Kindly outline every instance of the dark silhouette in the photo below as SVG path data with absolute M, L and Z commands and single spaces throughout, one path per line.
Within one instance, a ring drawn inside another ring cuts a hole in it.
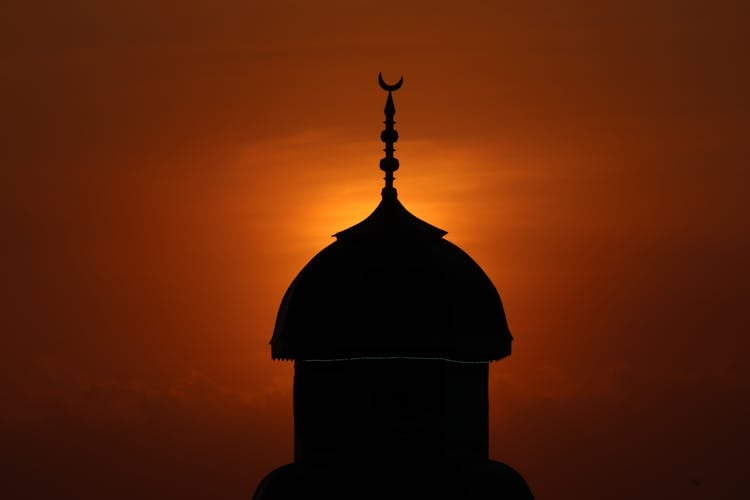
M 525 480 L 510 467 L 488 458 L 488 364 L 510 354 L 512 340 L 498 292 L 482 269 L 461 249 L 442 238 L 447 233 L 415 217 L 400 204 L 393 184 L 399 163 L 394 154 L 397 137 L 392 94 L 404 81 L 388 86 L 379 74 L 379 83 L 388 93 L 385 109 L 385 129 L 381 135 L 386 156 L 379 163 L 386 176 L 380 204 L 367 219 L 335 235 L 336 241 L 316 255 L 295 278 L 282 300 L 271 342 L 273 358 L 295 361 L 294 392 L 295 462 L 276 469 L 261 481 L 253 498 L 257 500 L 309 498 L 392 498 L 533 499 Z

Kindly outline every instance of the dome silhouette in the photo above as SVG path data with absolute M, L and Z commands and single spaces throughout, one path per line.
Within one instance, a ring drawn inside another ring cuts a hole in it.
M 301 271 L 291 284 L 282 300 L 271 342 L 273 359 L 338 359 L 380 357 L 440 358 L 459 361 L 493 361 L 509 355 L 512 341 L 500 297 L 492 282 L 476 262 L 459 247 L 443 238 L 446 232 L 419 219 L 407 211 L 394 195 L 384 190 L 383 199 L 372 214 L 360 223 L 335 235 L 337 240 L 317 254 Z

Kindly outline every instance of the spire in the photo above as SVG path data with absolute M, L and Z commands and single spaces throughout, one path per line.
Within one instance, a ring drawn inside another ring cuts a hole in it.
M 382 237 L 386 235 L 413 235 L 442 238 L 447 232 L 418 218 L 409 212 L 400 202 L 397 197 L 397 191 L 394 187 L 394 173 L 399 167 L 399 161 L 394 156 L 395 149 L 394 144 L 398 139 L 398 134 L 394 127 L 395 108 L 391 92 L 398 90 L 403 85 L 403 77 L 396 83 L 392 85 L 386 84 L 380 72 L 378 78 L 380 87 L 388 92 L 384 111 L 385 115 L 385 128 L 381 134 L 381 139 L 385 144 L 385 157 L 380 160 L 380 167 L 385 173 L 385 185 L 381 192 L 382 198 L 375 210 L 363 221 L 333 235 L 340 240 L 363 237 Z
M 389 92 L 384 110 L 385 116 L 385 128 L 381 134 L 381 139 L 385 144 L 384 151 L 386 155 L 380 161 L 380 169 L 385 172 L 385 186 L 382 191 L 382 197 L 385 199 L 395 199 L 397 196 L 397 190 L 392 186 L 395 178 L 393 174 L 399 167 L 399 161 L 394 156 L 395 149 L 394 144 L 398 139 L 398 134 L 394 127 L 395 104 L 393 103 L 392 92 L 398 90 L 403 83 L 403 77 L 395 84 L 392 85 L 386 84 L 382 77 L 382 73 L 379 73 L 378 79 L 380 87 Z

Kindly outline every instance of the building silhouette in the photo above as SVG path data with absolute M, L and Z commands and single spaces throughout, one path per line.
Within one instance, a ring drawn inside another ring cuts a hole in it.
M 379 75 L 380 86 L 388 92 L 385 108 L 385 130 L 381 133 L 385 154 L 379 165 L 386 175 L 380 203 L 364 221 L 335 234 L 337 240 L 317 254 L 300 272 L 283 296 L 271 342 L 273 359 L 294 360 L 294 462 L 272 471 L 257 485 L 254 500 L 317 498 L 382 498 L 533 499 L 525 480 L 513 468 L 488 458 L 488 364 L 510 354 L 512 339 L 498 292 L 486 274 L 463 250 L 443 238 L 446 232 L 412 215 L 399 201 L 393 183 L 400 162 L 393 156 L 398 135 L 394 127 L 395 108 L 392 93 L 403 84 L 387 85 Z

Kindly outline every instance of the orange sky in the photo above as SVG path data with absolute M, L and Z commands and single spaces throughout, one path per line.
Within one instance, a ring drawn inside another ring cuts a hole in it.
M 539 499 L 735 499 L 746 489 L 750 375 L 746 304 L 748 300 L 750 119 L 749 9 L 745 2 L 504 2 L 219 1 L 10 1 L 0 7 L 2 117 L 0 203 L 3 237 L 0 378 L 4 398 L 0 421 L 4 498 L 247 499 L 264 473 L 292 458 L 291 365 L 271 361 L 268 343 L 282 293 L 301 267 L 331 240 L 330 235 L 363 219 L 379 201 L 383 93 L 376 85 L 379 70 L 388 81 L 404 75 L 404 87 L 396 93 L 400 198 L 412 213 L 442 228 L 484 268 L 501 293 L 514 337 L 514 355 L 491 366 L 491 453 L 521 471 Z

